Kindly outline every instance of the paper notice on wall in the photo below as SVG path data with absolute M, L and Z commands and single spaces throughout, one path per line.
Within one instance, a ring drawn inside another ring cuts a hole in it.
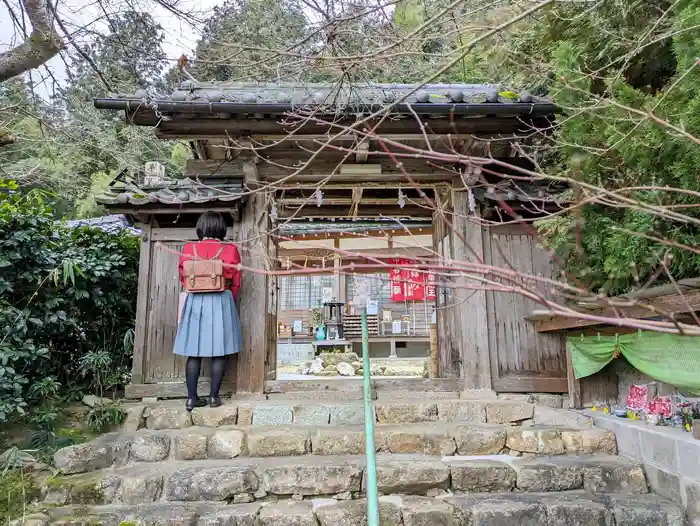
M 334 301 L 333 287 L 323 287 L 322 290 L 322 303 L 329 303 L 333 301 Z
M 367 311 L 367 315 L 378 315 L 379 309 L 379 302 L 376 300 L 368 300 L 367 304 L 366 305 Z

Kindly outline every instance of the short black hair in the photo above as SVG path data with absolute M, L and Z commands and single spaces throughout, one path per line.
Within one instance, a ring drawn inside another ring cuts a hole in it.
M 196 226 L 196 232 L 199 239 L 210 238 L 221 240 L 224 240 L 227 230 L 227 226 L 224 217 L 219 212 L 209 211 L 202 214 L 198 220 Z

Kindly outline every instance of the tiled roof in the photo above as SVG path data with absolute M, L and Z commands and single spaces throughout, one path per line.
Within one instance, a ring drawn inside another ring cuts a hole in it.
M 88 226 L 91 227 L 96 227 L 109 233 L 118 233 L 122 231 L 127 231 L 137 235 L 142 231 L 131 226 L 130 225 L 128 219 L 123 215 L 117 215 L 119 214 L 92 218 L 65 221 L 65 225 L 71 228 L 76 228 Z
M 137 207 L 156 204 L 165 205 L 182 206 L 188 204 L 217 203 L 228 203 L 242 199 L 242 184 L 240 180 L 209 180 L 205 183 L 201 183 L 188 178 L 182 179 L 167 179 L 154 184 L 144 185 L 125 184 L 112 186 L 109 191 L 95 198 L 97 202 L 107 206 L 126 205 Z
M 481 187 L 476 187 L 472 189 L 475 199 L 481 202 L 494 201 L 500 201 L 509 202 L 518 201 L 526 203 L 528 202 L 553 203 L 561 200 L 561 193 L 567 189 L 566 185 L 530 184 L 524 184 L 516 181 L 506 180 L 504 182 L 487 188 Z
M 479 113 L 479 106 L 484 114 L 506 110 L 519 114 L 554 113 L 555 107 L 550 100 L 534 96 L 526 91 L 515 93 L 495 85 L 441 84 L 414 85 L 408 84 L 372 84 L 341 86 L 330 84 L 288 84 L 198 83 L 186 80 L 171 94 L 157 94 L 139 90 L 132 94 L 119 94 L 95 100 L 95 106 L 104 109 L 123 109 L 131 111 L 190 112 L 201 113 L 208 108 L 213 112 L 243 113 L 259 111 L 266 114 L 283 113 L 292 108 L 300 109 L 304 107 L 325 108 L 334 112 L 356 113 L 369 110 L 374 111 L 394 105 L 393 110 L 402 113 L 412 113 L 406 105 L 415 105 L 414 111 L 432 113 L 460 112 L 467 109 L 473 109 L 473 113 Z

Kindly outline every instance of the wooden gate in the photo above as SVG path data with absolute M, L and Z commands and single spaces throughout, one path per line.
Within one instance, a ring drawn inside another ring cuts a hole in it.
M 127 388 L 127 396 L 133 398 L 150 396 L 177 397 L 185 395 L 185 358 L 174 355 L 173 350 L 178 323 L 178 311 L 181 289 L 178 270 L 179 254 L 186 243 L 197 239 L 194 229 L 184 229 L 152 228 L 147 224 L 144 228 L 145 235 L 141 250 L 135 345 L 134 350 L 134 366 L 132 372 L 132 382 Z M 222 394 L 230 394 L 235 390 L 236 364 L 235 358 L 230 360 L 229 368 L 221 390 Z M 200 395 L 208 395 L 210 376 L 210 361 L 205 359 L 200 376 Z M 234 233 L 230 228 L 227 239 L 232 239 Z
M 561 334 L 537 333 L 534 324 L 524 318 L 537 308 L 537 303 L 520 294 L 487 291 L 486 295 L 489 347 L 493 389 L 499 392 L 567 392 L 567 368 L 565 346 L 565 337 Z M 504 226 L 483 230 L 484 259 L 486 264 L 506 269 L 510 268 L 523 274 L 550 278 L 552 274 L 552 264 L 550 255 L 537 245 L 537 240 L 519 226 Z M 549 294 L 545 285 L 531 281 L 527 287 L 537 286 L 544 296 Z

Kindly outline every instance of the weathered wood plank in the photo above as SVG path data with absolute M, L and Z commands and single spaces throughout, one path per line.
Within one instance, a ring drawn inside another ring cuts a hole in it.
M 492 382 L 488 335 L 488 318 L 486 310 L 486 296 L 484 290 L 466 289 L 467 286 L 483 286 L 482 282 L 459 273 L 456 278 L 456 288 L 454 289 L 456 334 L 459 339 L 459 346 L 461 359 L 463 387 L 467 390 L 492 390 Z M 468 203 L 468 195 L 459 181 L 453 187 L 452 203 L 454 208 L 453 225 L 454 260 L 474 262 L 483 261 L 483 238 L 481 227 L 475 220 L 480 217 L 479 208 L 470 214 Z
M 456 377 L 460 375 L 457 369 L 459 354 L 453 331 L 454 319 L 454 309 L 452 305 L 453 297 L 449 288 L 438 286 L 436 290 L 437 295 L 436 300 L 438 335 L 438 368 L 442 377 Z M 433 250 L 443 259 L 451 260 L 451 236 L 444 218 L 437 210 L 433 215 Z M 441 275 L 440 282 L 448 281 L 447 277 Z
M 488 336 L 492 359 L 492 373 L 496 390 L 519 390 L 526 392 L 528 387 L 536 386 L 539 392 L 566 392 L 566 362 L 564 342 L 562 336 L 538 334 L 531 323 L 524 319 L 524 315 L 533 308 L 536 302 L 520 294 L 488 291 L 486 295 L 489 330 Z M 504 278 L 496 280 L 509 284 L 521 283 L 525 288 L 546 294 L 548 288 L 536 280 L 537 275 L 549 277 L 551 273 L 551 260 L 547 252 L 536 246 L 537 240 L 524 231 L 506 230 L 501 234 L 494 234 L 492 229 L 484 234 L 485 262 L 495 267 L 514 269 L 520 274 L 509 281 Z
M 179 254 L 184 243 L 172 242 L 166 243 L 153 243 L 152 266 L 149 278 L 149 290 L 150 298 L 148 315 L 147 366 L 146 383 L 155 382 L 165 382 L 184 377 L 184 358 L 173 355 L 173 349 L 178 323 L 177 315 L 181 288 L 178 271 Z
M 187 177 L 204 179 L 211 178 L 220 178 L 224 177 L 228 179 L 238 179 L 243 180 L 244 176 L 243 169 L 243 160 L 239 159 L 227 160 L 187 159 L 185 167 L 185 174 Z
M 585 408 L 594 405 L 617 405 L 618 399 L 618 377 L 616 369 L 616 361 L 612 361 L 596 374 L 578 380 L 580 387 L 580 396 L 581 400 L 580 405 Z
M 611 319 L 610 323 L 614 324 L 614 318 L 621 316 L 640 319 L 667 314 L 678 314 L 693 311 L 700 311 L 700 290 L 684 292 L 683 296 L 674 294 L 639 301 L 640 305 L 625 307 L 594 309 L 582 311 L 586 314 L 609 318 Z M 580 328 L 600 325 L 600 322 L 577 318 L 561 316 L 556 316 L 546 320 L 535 321 L 537 332 L 546 332 Z
M 279 305 L 278 298 L 278 288 L 279 277 L 272 275 L 267 276 L 266 321 L 266 342 L 265 379 L 276 379 L 277 359 L 277 334 L 278 312 Z M 267 242 L 271 269 L 277 268 L 277 252 L 278 248 L 275 244 L 272 239 L 268 237 Z
M 230 136 L 234 138 L 251 136 L 255 139 L 271 135 L 281 136 L 290 129 L 271 119 L 251 120 L 239 120 L 212 118 L 208 119 L 192 119 L 166 122 L 154 117 L 152 122 L 144 112 L 128 116 L 134 120 L 134 124 L 157 125 L 155 131 L 157 136 L 164 139 L 187 138 L 200 139 L 204 136 L 218 138 Z M 531 134 L 531 126 L 546 128 L 552 126 L 546 119 L 537 117 L 523 121 L 524 117 L 516 119 L 510 118 L 473 118 L 459 119 L 430 119 L 430 131 L 436 135 L 445 135 L 497 133 L 501 136 L 520 133 Z M 327 134 L 335 134 L 358 125 L 355 120 L 343 120 L 321 123 L 312 120 L 293 129 L 292 140 L 300 140 L 310 137 L 327 139 Z M 423 137 L 412 119 L 402 119 L 398 120 L 386 119 L 379 126 L 379 121 L 368 121 L 360 126 L 372 130 L 376 125 L 375 133 L 382 136 L 400 134 L 407 135 L 412 125 L 416 128 L 414 136 L 418 139 Z
M 267 277 L 264 272 L 269 269 L 269 260 L 267 252 L 267 233 L 268 216 L 266 210 L 266 195 L 262 192 L 256 192 L 249 200 L 244 209 L 239 238 L 239 245 L 244 265 L 259 272 L 243 270 L 241 278 L 240 301 L 239 300 L 243 342 L 243 348 L 237 357 L 237 392 L 250 393 L 262 393 L 265 379 L 266 339 L 265 323 L 267 308 Z
M 493 388 L 498 392 L 523 392 L 566 393 L 568 389 L 567 377 L 560 377 L 504 376 L 493 381 Z
M 151 225 L 150 223 L 142 225 L 142 235 L 140 249 L 136 315 L 132 370 L 132 383 L 141 383 L 145 381 L 144 370 L 145 366 L 147 347 L 146 345 L 148 328 L 149 288 L 152 252 Z
M 147 205 L 128 205 L 130 204 L 109 206 L 110 213 L 130 215 L 137 214 L 162 215 L 185 214 L 194 214 L 203 213 L 209 211 L 217 211 L 223 213 L 235 213 L 238 209 L 238 205 L 218 203 L 205 204 L 192 202 L 189 203 L 185 202 L 168 205 L 159 204 Z M 243 196 L 239 201 L 245 201 L 247 196 Z
M 349 250 L 343 249 L 342 253 L 336 250 L 330 248 L 324 250 L 328 257 L 338 254 L 342 256 L 343 260 L 360 258 L 367 256 L 385 259 L 398 257 L 431 258 L 435 255 L 430 249 L 419 247 L 394 247 L 396 248 L 362 249 L 357 249 Z M 302 248 L 297 249 L 279 248 L 278 253 L 279 257 L 288 257 L 292 259 L 303 259 L 320 254 L 319 250 L 325 249 Z
M 569 396 L 569 402 L 570 408 L 577 409 L 582 409 L 581 382 L 575 378 L 571 357 L 567 349 L 566 355 L 567 361 L 567 384 Z
M 439 378 L 439 354 L 438 337 L 437 324 L 431 322 L 429 332 L 430 330 L 430 370 L 429 374 L 431 379 Z

